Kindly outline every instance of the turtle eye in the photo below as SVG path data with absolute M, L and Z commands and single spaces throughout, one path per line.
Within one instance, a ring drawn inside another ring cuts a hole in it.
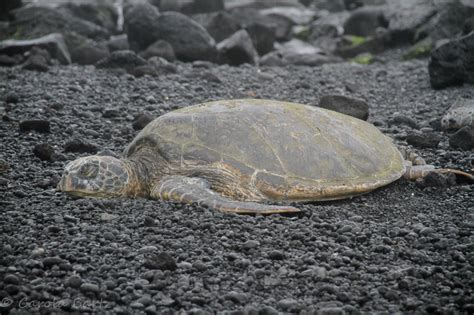
M 79 173 L 82 176 L 88 178 L 93 178 L 97 176 L 99 169 L 98 165 L 86 164 L 80 168 Z

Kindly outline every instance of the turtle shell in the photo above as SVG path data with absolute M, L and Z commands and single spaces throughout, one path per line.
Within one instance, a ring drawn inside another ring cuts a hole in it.
M 129 157 L 144 148 L 151 148 L 176 168 L 197 169 L 204 165 L 228 170 L 269 199 L 282 200 L 327 200 L 344 198 L 364 193 L 389 183 L 401 177 L 405 170 L 404 161 L 400 153 L 391 140 L 371 124 L 355 118 L 329 110 L 300 104 L 270 100 L 242 99 L 244 100 L 225 100 L 199 104 L 168 113 L 152 121 L 141 131 L 124 152 L 125 157 Z

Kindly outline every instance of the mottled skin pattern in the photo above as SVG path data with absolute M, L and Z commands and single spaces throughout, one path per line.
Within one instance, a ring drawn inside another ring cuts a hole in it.
M 189 203 L 198 203 L 224 212 L 260 213 L 297 212 L 297 208 L 286 205 L 268 205 L 260 202 L 315 201 L 341 199 L 366 193 L 396 180 L 403 175 L 410 179 L 415 179 L 433 171 L 433 167 L 425 164 L 423 159 L 409 150 L 398 151 L 391 140 L 370 124 L 352 117 L 324 109 L 286 102 L 248 99 L 219 101 L 187 107 L 159 117 L 146 126 L 125 150 L 122 159 L 100 156 L 84 157 L 72 162 L 68 165 L 59 185 L 60 190 L 77 195 L 110 197 L 123 196 L 140 196 Z

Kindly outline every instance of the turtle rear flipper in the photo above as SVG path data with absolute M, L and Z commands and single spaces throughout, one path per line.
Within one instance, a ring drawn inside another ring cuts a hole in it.
M 429 173 L 433 172 L 443 174 L 454 174 L 459 181 L 461 182 L 474 183 L 474 175 L 460 170 L 452 169 L 445 168 L 435 169 L 433 165 L 407 165 L 405 174 L 402 176 L 406 179 L 411 180 L 416 180 L 420 178 L 426 177 Z
M 204 179 L 188 177 L 176 175 L 177 176 L 168 176 L 163 178 L 152 188 L 150 196 L 155 199 L 165 200 L 188 203 L 196 203 L 218 211 L 227 212 L 254 214 L 262 214 L 283 213 L 300 212 L 299 208 L 283 205 L 267 205 L 254 202 L 236 201 L 229 199 L 218 194 L 211 190 L 208 182 Z

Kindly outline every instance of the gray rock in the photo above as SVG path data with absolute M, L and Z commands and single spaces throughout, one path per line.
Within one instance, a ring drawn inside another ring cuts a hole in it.
M 286 298 L 279 301 L 277 305 L 278 307 L 285 311 L 294 311 L 296 307 L 297 308 L 299 303 L 294 299 L 290 298 Z
M 168 254 L 169 253 L 161 252 L 161 253 L 154 254 L 156 253 L 151 253 L 145 254 L 145 257 L 144 266 L 150 269 L 154 269 L 169 270 L 173 271 L 177 269 L 177 265 L 173 257 Z
M 4 1 L 0 2 L 0 20 L 8 20 L 10 11 L 11 11 L 22 6 L 22 0 L 2 0 Z
M 430 77 L 431 86 L 436 89 L 440 89 L 448 86 L 457 85 L 461 85 L 464 83 L 474 83 L 474 58 L 472 52 L 474 49 L 474 31 L 469 34 L 457 39 L 452 40 L 441 45 L 432 51 L 428 68 Z
M 157 8 L 147 2 L 140 2 L 125 8 L 124 19 L 124 30 L 127 35 L 131 50 L 140 51 L 145 49 L 159 39 L 158 35 L 160 31 L 160 26 L 158 20 L 160 15 Z
M 95 284 L 91 283 L 84 283 L 80 285 L 80 291 L 84 293 L 91 293 L 98 294 L 100 291 L 99 286 Z
M 152 57 L 161 57 L 171 62 L 176 60 L 176 57 L 173 48 L 169 42 L 163 40 L 159 40 L 147 47 L 146 50 L 141 53 L 140 52 L 140 56 L 146 59 L 148 59 Z
M 378 27 L 387 27 L 387 22 L 384 15 L 384 8 L 375 6 L 373 7 L 363 7 L 356 10 L 352 12 L 349 18 L 345 21 L 344 26 L 344 33 L 346 34 L 360 36 L 365 37 L 370 36 L 374 36 Z
M 260 14 L 267 15 L 277 16 L 281 16 L 291 20 L 294 24 L 299 25 L 306 25 L 312 22 L 317 16 L 315 10 L 310 9 L 302 7 L 286 7 L 279 6 L 261 10 L 260 9 Z
M 318 106 L 324 108 L 332 110 L 364 120 L 367 120 L 369 113 L 369 105 L 363 100 L 342 95 L 324 95 L 321 99 Z
M 15 40 L 11 39 L 2 41 L 0 43 L 0 54 L 13 55 L 18 54 L 22 54 L 30 50 L 34 47 L 38 47 L 47 50 L 51 56 L 55 58 L 63 64 L 67 64 L 71 63 L 71 59 L 68 48 L 65 43 L 62 35 L 58 33 L 53 33 L 48 35 L 34 39 L 28 40 Z
M 441 120 L 441 125 L 442 129 L 446 130 L 453 129 L 457 130 L 462 128 L 466 126 L 474 126 L 474 100 L 465 98 L 459 97 L 455 102 L 448 110 Z
M 68 286 L 74 288 L 79 288 L 83 282 L 81 277 L 78 275 L 73 275 L 68 278 L 67 278 L 65 283 L 67 287 Z
M 188 5 L 184 7 L 183 6 L 182 12 L 188 14 L 201 13 L 214 12 L 224 10 L 224 0 L 195 0 Z
M 218 13 L 213 15 L 205 25 L 206 29 L 216 42 L 220 42 L 225 39 L 229 37 L 236 32 L 241 28 L 240 22 L 228 13 L 224 11 Z
M 449 142 L 450 146 L 454 148 L 459 148 L 465 150 L 470 150 L 474 149 L 474 126 L 467 126 L 460 129 L 450 137 Z
M 133 51 L 127 50 L 123 51 L 116 51 L 112 52 L 109 56 L 103 59 L 96 63 L 97 68 L 122 68 L 128 71 L 136 67 L 144 65 L 147 63 L 144 59 L 137 55 Z
M 275 39 L 275 29 L 262 23 L 256 22 L 250 24 L 245 27 L 245 29 L 249 35 L 255 48 L 259 55 L 263 55 L 267 53 L 272 50 L 274 45 Z
M 244 63 L 255 64 L 257 61 L 258 56 L 257 52 L 254 47 L 251 39 L 248 33 L 244 30 L 240 30 L 227 39 L 226 39 L 218 44 L 217 47 L 220 57 L 221 62 L 227 63 L 231 65 L 237 66 Z
M 90 39 L 88 39 L 80 45 L 71 50 L 71 56 L 72 62 L 77 63 L 83 65 L 87 65 L 94 64 L 103 59 L 108 57 L 110 55 L 108 47 L 105 43 L 99 43 Z
M 328 53 L 333 53 L 336 49 L 339 41 L 344 32 L 344 25 L 346 21 L 351 15 L 347 11 L 336 13 L 324 16 L 311 23 L 309 31 L 308 41 L 313 45 L 319 48 Z
M 408 144 L 418 148 L 436 148 L 441 140 L 441 138 L 438 134 L 434 133 L 419 133 L 411 132 L 406 136 L 406 141 Z
M 346 9 L 345 1 L 343 0 L 314 0 L 315 7 L 322 10 L 327 10 L 330 12 L 338 12 L 345 11 Z
M 109 40 L 107 42 L 107 48 L 108 46 L 110 52 L 121 50 L 128 50 L 131 48 L 130 47 L 127 34 L 120 34 L 122 35 L 111 36 Z
M 35 156 L 44 161 L 52 161 L 55 154 L 54 148 L 49 144 L 47 143 L 41 143 L 34 146 L 33 152 Z
M 106 29 L 112 33 L 116 31 L 118 26 L 117 22 L 118 16 L 117 11 L 112 2 L 108 1 L 101 1 L 95 2 L 96 1 L 88 3 L 75 3 L 71 2 L 60 5 L 60 11 L 69 13 L 74 16 L 83 20 L 88 21 L 102 27 Z

